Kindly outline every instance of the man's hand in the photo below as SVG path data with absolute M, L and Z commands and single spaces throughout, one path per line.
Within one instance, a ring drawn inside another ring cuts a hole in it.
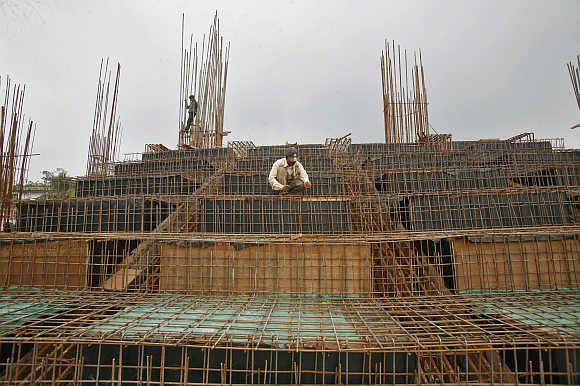
M 290 186 L 288 185 L 284 185 L 281 190 L 283 192 L 288 192 L 290 188 Z
M 312 186 L 311 182 L 310 181 L 306 181 L 305 183 L 304 181 L 304 187 L 307 188 L 311 188 Z

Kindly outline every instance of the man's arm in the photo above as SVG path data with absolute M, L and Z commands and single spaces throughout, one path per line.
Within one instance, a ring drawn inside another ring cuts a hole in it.
M 303 183 L 310 183 L 309 178 L 309 177 L 303 166 L 300 162 L 297 162 L 298 170 L 298 175 L 299 179 L 303 181 Z
M 268 181 L 273 190 L 279 191 L 283 189 L 284 185 L 277 181 L 276 176 L 277 178 L 278 162 L 277 160 L 273 165 L 269 174 Z

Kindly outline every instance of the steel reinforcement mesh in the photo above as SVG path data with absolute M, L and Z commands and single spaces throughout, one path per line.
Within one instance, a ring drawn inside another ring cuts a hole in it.
M 300 159 L 309 174 L 313 187 L 297 194 L 281 194 L 268 187 L 268 175 L 273 162 L 283 156 L 286 146 L 233 146 L 229 148 L 155 151 L 155 147 L 107 167 L 108 175 L 75 178 L 67 192 L 52 191 L 16 203 L 9 230 L 0 234 L 0 384 L 221 384 L 266 383 L 439 384 L 443 383 L 580 384 L 579 262 L 578 191 L 580 153 L 552 141 L 455 141 L 444 147 L 421 144 L 343 144 L 338 140 L 323 144 L 297 145 Z
M 300 241 L 292 240 L 196 240 L 168 235 L 164 238 L 111 239 L 86 237 L 54 236 L 50 239 L 9 239 L 0 237 L 0 285 L 63 289 L 126 290 L 145 292 L 176 292 L 205 295 L 294 293 L 356 295 L 387 297 L 475 291 L 521 291 L 577 288 L 580 282 L 578 266 L 578 252 L 580 248 L 580 235 L 579 231 L 567 233 L 513 234 L 505 231 L 491 236 L 483 232 L 466 235 L 441 235 L 436 239 L 397 240 L 389 241 L 333 240 Z
M 557 226 L 574 226 L 578 221 L 578 194 L 580 163 L 580 151 L 552 148 L 550 141 L 518 143 L 454 143 L 455 149 L 443 151 L 429 146 L 372 144 L 353 145 L 339 155 L 320 145 L 304 145 L 300 150 L 300 158 L 309 174 L 313 187 L 300 194 L 281 195 L 268 186 L 268 175 L 273 162 L 283 154 L 283 147 L 261 147 L 249 149 L 244 157 L 238 157 L 229 149 L 184 150 L 142 154 L 139 161 L 126 161 L 114 165 L 115 175 L 95 176 L 75 179 L 73 197 L 59 198 L 50 195 L 17 203 L 13 227 L 20 232 L 148 232 L 156 230 L 171 213 L 181 210 L 188 214 L 187 218 L 162 232 L 182 232 L 184 227 L 191 232 L 205 233 L 268 234 L 290 233 L 313 234 L 345 234 L 393 231 L 432 231 Z
M 375 299 L 365 297 L 328 295 L 215 296 L 120 294 L 68 291 L 26 290 L 13 288 L 4 291 L 0 300 L 11 312 L 0 315 L 3 358 L 3 385 L 31 378 L 40 384 L 75 382 L 79 384 L 98 384 L 104 382 L 131 384 L 148 381 L 153 384 L 218 383 L 377 383 L 506 382 L 570 384 L 578 381 L 578 323 L 576 311 L 580 300 L 578 290 L 546 291 Z

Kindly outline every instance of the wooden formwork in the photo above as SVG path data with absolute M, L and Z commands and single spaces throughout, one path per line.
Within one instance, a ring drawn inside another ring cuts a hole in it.
M 370 294 L 372 289 L 370 245 L 364 243 L 346 244 L 301 244 L 275 243 L 262 245 L 223 243 L 217 243 L 208 247 L 173 243 L 161 243 L 160 289 L 205 293 L 243 293 L 254 292 L 277 293 L 358 294 Z
M 0 286 L 20 285 L 25 286 L 77 289 L 84 288 L 87 283 L 88 268 L 90 263 L 88 241 L 82 240 L 42 241 L 44 240 L 26 241 L 12 240 L 0 244 Z
M 559 288 L 576 288 L 580 282 L 580 272 L 578 272 L 578 252 L 580 248 L 580 240 L 576 238 L 567 239 L 563 237 L 556 240 L 547 239 L 511 240 L 475 240 L 471 241 L 467 238 L 452 239 L 456 285 L 458 290 L 529 290 Z

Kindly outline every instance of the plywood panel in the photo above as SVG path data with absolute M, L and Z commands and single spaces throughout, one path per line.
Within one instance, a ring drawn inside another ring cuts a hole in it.
M 370 247 L 365 244 L 292 244 L 276 243 L 265 245 L 246 245 L 242 247 L 226 243 L 217 243 L 207 247 L 191 245 L 187 246 L 164 242 L 161 247 L 161 261 L 160 284 L 161 290 L 203 293 L 279 293 L 368 294 L 371 290 L 371 256 Z
M 519 289 L 529 290 L 536 289 L 561 288 L 575 287 L 579 286 L 579 274 L 577 269 L 580 255 L 580 241 L 573 239 L 547 240 L 506 241 L 488 242 L 472 242 L 462 238 L 453 240 L 453 250 L 456 285 L 458 290 Z
M 85 288 L 87 281 L 87 273 L 89 262 L 88 242 L 80 240 L 67 240 L 63 241 L 45 241 L 19 242 L 13 241 L 0 245 L 0 285 L 4 286 L 11 285 L 16 285 L 42 287 L 50 287 L 74 289 Z

